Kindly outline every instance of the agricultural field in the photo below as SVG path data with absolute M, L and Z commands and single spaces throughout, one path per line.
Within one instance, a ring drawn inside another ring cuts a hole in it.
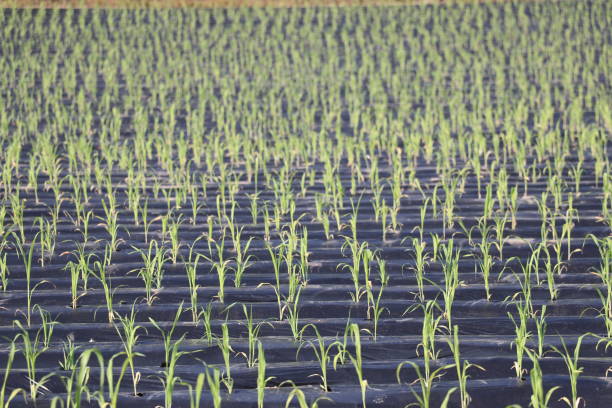
M 270 8 L 0 9 L 0 407 L 186 407 L 191 408 L 312 407 L 612 407 L 612 182 L 609 149 L 612 141 L 611 8 L 607 0 L 567 0 L 441 5 Z

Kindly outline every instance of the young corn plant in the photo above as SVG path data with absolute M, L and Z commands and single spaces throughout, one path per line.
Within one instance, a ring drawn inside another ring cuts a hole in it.
M 26 364 L 29 387 L 29 397 L 35 405 L 41 390 L 46 390 L 45 384 L 48 382 L 53 375 L 53 373 L 49 373 L 40 378 L 37 378 L 37 360 L 48 349 L 41 340 L 42 329 L 38 330 L 34 338 L 31 338 L 28 331 L 19 321 L 15 321 L 14 324 L 20 331 L 15 340 L 20 338 L 22 343 L 20 351 L 23 355 Z
M 249 198 L 250 202 L 250 210 L 252 222 L 253 225 L 256 225 L 257 223 L 260 212 L 261 211 L 259 207 L 259 200 L 260 192 L 257 192 L 253 194 L 246 194 Z
M 265 321 L 255 324 L 253 318 L 252 306 L 249 310 L 247 306 L 243 304 L 243 311 L 245 318 L 245 323 L 247 327 L 248 345 L 248 349 L 247 353 L 241 353 L 245 358 L 247 362 L 247 365 L 249 368 L 254 367 L 257 361 L 256 352 L 256 346 L 258 342 L 259 333 L 264 324 L 274 327 L 270 323 Z
M 305 286 L 309 279 L 309 259 L 310 253 L 308 250 L 308 230 L 305 226 L 302 231 L 302 236 L 299 240 L 299 263 L 300 279 Z
M 15 345 L 15 339 L 10 342 L 8 353 L 6 357 L 4 372 L 4 375 L 0 390 L 0 408 L 9 408 L 11 403 L 18 395 L 22 394 L 24 400 L 27 396 L 24 390 L 20 388 L 15 388 L 7 393 L 7 384 L 14 360 L 17 349 Z
M 177 218 L 171 217 L 168 228 L 168 234 L 170 237 L 170 247 L 169 251 L 170 257 L 169 257 L 173 264 L 177 263 L 181 248 L 185 245 L 180 239 L 179 234 L 182 223 L 182 213 Z
M 192 323 L 197 324 L 199 318 L 198 303 L 198 292 L 199 286 L 197 283 L 197 270 L 199 258 L 204 256 L 198 253 L 195 257 L 195 261 L 193 258 L 193 251 L 195 244 L 203 237 L 201 236 L 196 239 L 190 247 L 189 256 L 188 262 L 186 263 L 185 268 L 189 289 L 190 310 L 192 315 Z
M 503 260 L 503 249 L 507 238 L 504 236 L 505 230 L 505 226 L 507 223 L 507 216 L 505 213 L 504 216 L 496 216 L 494 219 L 495 226 L 494 228 L 496 239 L 494 243 L 498 251 L 500 261 Z
M 542 358 L 544 354 L 544 344 L 547 327 L 546 316 L 546 305 L 542 305 L 539 315 L 535 320 L 537 336 L 537 345 L 538 347 L 536 356 L 539 358 Z
M 313 401 L 309 404 L 306 396 L 304 392 L 296 386 L 292 384 L 292 390 L 289 394 L 285 404 L 285 408 L 289 408 L 292 404 L 294 399 L 297 400 L 298 406 L 300 408 L 319 408 L 319 401 L 332 401 L 329 397 L 323 396 L 318 397 Z
M 94 270 L 97 269 L 98 270 L 98 274 L 93 273 L 100 282 L 102 286 L 107 310 L 107 314 L 109 323 L 113 323 L 115 317 L 114 304 L 114 295 L 116 288 L 113 290 L 111 283 L 111 279 L 107 278 L 106 273 L 107 267 L 107 263 L 105 260 L 104 262 L 96 261 L 94 264 Z
M 59 322 L 52 320 L 50 313 L 37 304 L 33 309 L 38 310 L 41 322 L 40 325 L 41 326 L 39 330 L 42 331 L 42 343 L 45 348 L 49 348 L 53 335 L 54 328 Z
M 6 292 L 9 282 L 9 270 L 7 262 L 7 255 L 6 253 L 2 254 L 3 251 L 0 247 L 0 284 L 2 291 L 2 292 Z
M 196 379 L 195 386 L 187 382 L 181 382 L 181 385 L 183 385 L 188 389 L 189 401 L 189 408 L 200 408 L 202 396 L 203 391 L 206 379 L 206 373 L 199 373 Z
M 432 262 L 437 262 L 439 257 L 440 249 L 442 245 L 442 237 L 437 234 L 433 233 L 431 234 L 430 235 L 432 240 L 432 244 L 431 257 Z
M 81 273 L 80 269 L 79 264 L 69 261 L 66 265 L 64 269 L 68 269 L 70 271 L 71 293 L 71 305 L 72 309 L 76 309 L 78 305 L 77 304 L 79 298 L 86 293 L 79 294 L 79 285 Z
M 69 376 L 62 376 L 61 380 L 64 384 L 66 389 L 66 407 L 80 408 L 85 398 L 89 401 L 91 393 L 88 387 L 88 382 L 90 377 L 91 369 L 89 362 L 92 356 L 96 357 L 99 365 L 100 371 L 104 372 L 104 359 L 102 355 L 96 348 L 85 350 L 79 357 L 77 363 Z M 104 377 L 100 375 L 99 391 L 103 390 L 104 386 Z
M 266 249 L 267 249 L 271 259 L 275 282 L 273 286 L 276 295 L 277 305 L 279 313 L 279 320 L 283 320 L 283 312 L 282 297 L 280 275 L 280 269 L 283 262 L 283 254 L 282 252 L 283 248 L 282 244 L 277 247 L 276 250 L 266 241 Z
M 265 389 L 269 381 L 270 381 L 275 377 L 266 377 L 266 363 L 264 350 L 262 342 L 258 340 L 257 375 L 257 404 L 258 408 L 264 408 L 264 401 Z
M 314 324 L 308 324 L 302 329 L 312 328 L 315 333 L 316 339 L 316 344 L 314 340 L 309 340 L 301 344 L 298 348 L 296 354 L 296 360 L 302 348 L 307 344 L 313 352 L 319 364 L 321 373 L 319 374 L 313 374 L 310 376 L 315 376 L 320 378 L 321 382 L 320 386 L 324 392 L 329 392 L 327 370 L 331 360 L 331 354 L 332 350 L 336 349 L 336 354 L 338 356 L 342 347 L 342 343 L 337 340 L 332 341 L 327 344 L 324 338 L 320 334 L 318 330 Z
M 185 336 L 184 334 L 179 338 L 172 342 L 169 351 L 165 366 L 165 370 L 161 373 L 163 375 L 159 378 L 164 388 L 164 408 L 171 408 L 173 403 L 174 389 L 176 385 L 182 382 L 175 372 L 178 361 L 182 356 L 191 353 L 184 351 L 179 351 L 179 348 Z
M 84 245 L 88 243 L 89 241 L 89 226 L 91 221 L 94 217 L 94 214 L 92 210 L 88 210 L 81 218 L 81 226 L 77 229 L 81 232 L 83 239 L 83 243 Z
M 110 237 L 109 243 L 111 252 L 115 252 L 120 241 L 118 235 L 119 230 L 118 217 L 118 208 L 115 199 L 115 193 L 113 192 L 111 187 L 108 187 L 107 200 L 102 200 L 102 204 L 105 214 L 105 218 L 100 219 L 103 221 L 100 225 L 105 228 Z
M 34 243 L 38 234 L 37 233 L 26 251 L 25 245 L 25 241 L 15 234 L 13 234 L 17 251 L 19 257 L 21 257 L 24 264 L 26 281 L 26 300 L 27 304 L 25 313 L 26 321 L 28 328 L 31 324 L 32 300 L 34 292 L 38 287 L 46 282 L 44 280 L 32 285 L 32 271 L 33 263 Z
M 43 218 L 39 218 L 39 230 L 40 256 L 40 260 L 41 266 L 45 267 L 45 261 L 47 258 L 50 262 L 55 252 L 57 230 L 53 228 L 51 223 Z
M 128 359 L 124 359 L 123 363 L 119 367 L 119 372 L 117 378 L 115 378 L 116 372 L 114 363 L 116 359 L 122 357 L 124 353 L 118 353 L 110 357 L 106 363 L 106 367 L 104 367 L 104 359 L 100 353 L 96 353 L 101 370 L 100 388 L 92 393 L 99 406 L 107 407 L 114 407 L 118 406 L 118 400 L 120 395 L 121 385 L 129 364 Z M 105 396 L 104 387 L 107 391 L 107 395 Z M 106 383 L 106 387 L 102 386 L 104 381 Z
M 73 336 L 67 336 L 67 342 L 63 342 L 63 360 L 59 361 L 58 364 L 62 370 L 67 371 L 71 371 L 75 369 L 77 365 L 77 350 L 81 347 L 75 346 Z
M 606 328 L 607 336 L 608 341 L 612 341 L 612 256 L 612 238 L 608 237 L 600 239 L 592 235 L 589 236 L 594 242 L 598 248 L 601 260 L 599 268 L 592 272 L 599 277 L 605 288 L 602 290 L 598 288 L 596 289 L 602 304 L 600 315 L 604 320 Z
M 452 340 L 447 340 L 450 349 L 453 355 L 455 369 L 459 385 L 460 400 L 461 408 L 466 408 L 470 405 L 471 398 L 467 390 L 467 381 L 470 377 L 467 373 L 470 368 L 477 368 L 485 372 L 485 369 L 478 365 L 470 363 L 466 360 L 461 361 L 459 343 L 459 329 L 457 325 L 454 325 L 452 333 Z
M 16 241 L 18 237 L 20 242 L 25 243 L 26 238 L 25 237 L 24 213 L 25 207 L 25 200 L 20 200 L 19 195 L 19 190 L 15 193 L 10 195 L 10 204 L 12 212 L 11 216 L 13 227 L 13 232 L 12 233 L 16 235 L 15 230 L 19 231 L 19 236 L 16 236 Z M 36 239 L 36 236 L 32 241 L 33 243 Z
M 341 268 L 349 270 L 353 283 L 354 291 L 351 295 L 353 302 L 357 303 L 365 292 L 360 282 L 361 268 L 362 261 L 364 254 L 367 249 L 368 243 L 364 241 L 360 245 L 356 240 L 346 237 L 342 249 L 343 253 L 346 248 L 349 248 L 351 252 L 352 264 L 344 263 L 340 265 Z
M 419 211 L 420 213 L 420 224 L 417 226 L 413 228 L 412 232 L 417 231 L 418 229 L 420 242 L 423 242 L 425 230 L 425 224 L 427 213 L 427 207 L 430 200 L 429 196 L 428 198 L 425 198 L 421 206 Z
M 201 318 L 204 331 L 204 337 L 209 345 L 213 343 L 214 336 L 212 328 L 212 302 L 209 302 L 206 307 L 207 308 L 202 307 L 198 316 L 198 318 Z
M 122 343 L 125 355 L 125 360 L 130 369 L 132 380 L 133 395 L 138 396 L 137 385 L 141 377 L 140 372 L 136 372 L 135 367 L 135 357 L 144 357 L 144 355 L 135 351 L 135 346 L 139 338 L 138 331 L 142 330 L 146 332 L 146 328 L 136 324 L 136 320 L 135 305 L 132 305 L 131 311 L 129 315 L 122 316 L 118 316 L 121 327 L 114 323 L 114 327 Z
M 294 262 L 294 254 L 297 243 L 296 239 L 288 239 L 289 244 L 285 246 L 284 261 L 287 268 L 288 287 L 287 294 L 284 298 L 285 304 L 295 304 L 298 300 L 300 291 L 307 283 L 302 281 L 299 271 L 299 265 Z M 280 316 L 284 315 L 284 310 L 281 310 Z M 284 306 L 283 309 L 287 309 Z
M 524 307 L 529 316 L 533 316 L 534 312 L 532 290 L 533 283 L 532 282 L 532 275 L 537 267 L 537 258 L 531 257 L 527 260 L 526 264 L 520 263 L 522 273 L 515 274 L 515 277 L 522 291 L 516 293 L 511 297 L 512 299 L 521 298 L 520 303 L 521 307 Z
M 77 244 L 77 249 L 71 253 L 77 258 L 76 264 L 78 272 L 80 275 L 80 280 L 82 281 L 82 285 L 83 293 L 87 293 L 88 289 L 89 276 L 95 275 L 90 267 L 91 261 L 96 255 L 92 253 L 86 254 L 85 244 Z M 71 277 L 71 285 L 73 281 L 77 281 L 77 277 Z M 73 261 L 69 261 L 68 264 Z
M 425 277 L 425 267 L 427 266 L 429 257 L 426 251 L 426 244 L 424 241 L 420 241 L 418 238 L 412 238 L 412 246 L 413 258 L 415 266 L 410 268 L 412 268 L 414 272 L 418 290 L 416 296 L 420 303 L 425 303 L 425 295 L 424 290 L 426 281 L 430 281 Z
M 231 363 L 230 361 L 231 357 L 230 353 L 235 353 L 231 346 L 228 327 L 226 323 L 221 324 L 222 335 L 221 338 L 217 340 L 219 348 L 222 354 L 225 369 L 221 380 L 230 395 L 232 393 L 234 381 L 231 375 Z
M 399 384 L 402 383 L 400 374 L 402 369 L 405 365 L 410 365 L 415 370 L 418 377 L 415 382 L 419 385 L 420 393 L 414 390 L 413 386 L 410 384 L 410 390 L 417 401 L 417 403 L 413 404 L 422 408 L 431 408 L 431 394 L 435 381 L 441 378 L 446 373 L 444 372 L 454 366 L 451 364 L 443 365 L 434 370 L 432 369 L 430 360 L 426 357 L 424 360 L 423 371 L 415 361 L 405 361 L 399 364 L 396 370 L 396 377 Z M 441 408 L 445 408 L 448 406 L 451 395 L 456 391 L 456 387 L 449 389 L 439 406 Z
M 349 225 L 352 235 L 352 242 L 358 242 L 357 233 L 357 224 L 359 216 L 359 208 L 361 200 L 361 196 L 356 205 L 351 197 L 350 202 L 352 211 L 349 215 Z
M 440 323 L 443 316 L 442 314 L 436 317 L 436 310 L 439 312 L 443 312 L 435 300 L 429 300 L 424 304 L 418 304 L 408 310 L 419 308 L 423 310 L 423 320 L 421 336 L 421 342 L 418 347 L 421 349 L 424 359 L 435 360 L 438 358 L 439 352 L 436 348 L 436 336 L 441 330 Z
M 357 324 L 351 323 L 349 327 L 350 336 L 354 347 L 354 353 L 348 352 L 348 356 L 355 369 L 357 375 L 361 393 L 362 404 L 363 408 L 366 408 L 366 393 L 368 386 L 367 379 L 364 378 L 363 373 L 362 353 L 361 346 L 360 328 Z M 334 369 L 336 369 L 336 364 L 338 360 L 339 353 L 334 360 Z
M 194 227 L 197 222 L 198 213 L 201 209 L 205 207 L 204 203 L 199 203 L 199 198 L 198 187 L 194 186 L 190 189 L 191 196 L 190 194 L 191 210 L 191 223 Z
M 172 338 L 174 335 L 174 331 L 178 322 L 180 318 L 183 313 L 183 302 L 181 302 L 176 310 L 176 312 L 168 330 L 164 330 L 164 328 L 160 326 L 158 322 L 149 317 L 149 321 L 159 332 L 162 338 L 162 342 L 164 346 L 164 360 L 161 364 L 162 367 L 166 367 L 170 361 L 173 345 L 178 343 L 177 341 L 173 341 Z M 180 343 L 186 334 L 183 334 L 180 338 Z
M 515 338 L 512 343 L 516 351 L 516 359 L 512 367 L 514 368 L 517 379 L 522 380 L 526 371 L 523 367 L 523 359 L 524 355 L 528 349 L 527 345 L 532 334 L 527 329 L 527 322 L 530 315 L 527 305 L 524 302 L 520 301 L 516 303 L 516 307 L 518 314 L 519 322 L 517 323 L 512 314 L 508 312 L 508 315 L 515 327 Z
M 387 234 L 389 229 L 388 222 L 388 217 L 389 209 L 386 204 L 386 201 L 383 200 L 382 205 L 380 209 L 380 215 L 376 215 L 380 218 L 381 222 L 382 236 L 382 241 L 385 242 L 387 241 Z
M 487 300 L 491 300 L 490 283 L 490 276 L 494 263 L 493 257 L 491 253 L 491 248 L 492 244 L 490 241 L 490 233 L 491 227 L 487 225 L 486 219 L 480 218 L 477 225 L 481 235 L 481 241 L 477 244 L 480 254 L 479 264 L 483 278 Z
M 140 254 L 144 264 L 144 266 L 135 270 L 142 279 L 145 287 L 145 300 L 147 305 L 151 306 L 156 298 L 156 294 L 157 290 L 161 289 L 163 280 L 163 266 L 167 258 L 166 255 L 166 250 L 162 247 L 160 248 L 156 240 L 151 240 L 146 252 L 138 248 L 134 248 L 136 253 Z
M 381 303 L 383 292 L 388 283 L 389 278 L 385 271 L 385 264 L 379 260 L 379 264 L 380 284 L 378 292 L 375 297 L 370 280 L 367 284 L 366 290 L 368 305 L 367 314 L 367 318 L 373 321 L 373 329 L 371 332 L 374 343 L 377 339 L 379 322 L 382 315 L 385 311 L 389 314 L 389 309 L 381 305 Z
M 213 408 L 221 408 L 222 399 L 220 390 L 221 386 L 221 381 L 222 383 L 221 376 L 219 370 L 213 368 L 206 370 L 206 376 L 208 387 L 209 387 L 213 402 Z
M 450 333 L 452 330 L 452 306 L 454 301 L 455 293 L 461 283 L 459 280 L 459 271 L 458 273 L 460 252 L 453 249 L 453 239 L 450 239 L 447 244 L 443 247 L 444 259 L 443 265 L 444 281 L 444 287 L 442 291 L 444 302 L 444 313 L 448 326 L 447 326 Z
M 557 299 L 559 290 L 558 289 L 555 280 L 555 275 L 558 274 L 561 268 L 561 263 L 554 266 L 552 264 L 550 253 L 546 247 L 545 243 L 541 243 L 536 250 L 536 256 L 539 260 L 539 254 L 543 252 L 545 254 L 544 263 L 544 269 L 546 278 L 546 282 L 549 294 L 550 301 L 553 301 Z
M 225 232 L 224 230 L 220 243 L 214 242 L 216 249 L 218 260 L 216 261 L 212 259 L 212 253 L 210 257 L 203 256 L 206 260 L 212 263 L 213 268 L 216 272 L 218 277 L 219 287 L 217 297 L 220 303 L 224 303 L 225 295 L 225 284 L 229 267 L 230 260 L 224 258 Z
M 246 271 L 253 263 L 251 262 L 252 256 L 248 254 L 249 248 L 254 237 L 250 237 L 246 242 L 246 244 L 243 244 L 241 239 L 242 229 L 241 229 L 232 234 L 232 237 L 235 253 L 236 251 L 235 262 L 236 265 L 234 269 L 234 283 L 235 287 L 239 288 L 242 283 L 242 279 L 243 275 Z
M 582 342 L 585 336 L 589 335 L 589 333 L 580 336 L 577 341 L 573 354 L 570 353 L 562 337 L 560 337 L 563 349 L 563 351 L 553 345 L 552 348 L 555 352 L 561 356 L 567 368 L 570 381 L 571 397 L 563 397 L 559 400 L 563 402 L 570 408 L 579 408 L 584 399 L 578 396 L 578 378 L 584 369 L 579 364 L 580 351 Z
M 573 196 L 569 194 L 568 200 L 567 209 L 564 216 L 564 222 L 562 226 L 562 236 L 567 245 L 567 261 L 571 260 L 572 255 L 580 251 L 579 247 L 572 250 L 572 235 L 575 225 L 575 220 L 578 221 L 579 219 L 578 212 L 573 206 Z
M 284 316 L 286 310 L 289 325 L 293 338 L 295 342 L 300 342 L 302 338 L 303 330 L 299 328 L 299 321 L 300 323 L 299 314 L 300 309 L 299 306 L 299 300 L 302 288 L 301 286 L 300 286 L 292 303 L 287 301 L 283 307 L 282 315 Z
M 532 391 L 530 398 L 530 406 L 534 408 L 548 408 L 551 399 L 554 392 L 561 388 L 558 386 L 553 387 L 546 391 L 544 390 L 543 381 L 543 373 L 539 364 L 539 357 L 532 352 L 528 350 L 527 353 L 531 360 L 532 364 L 532 368 L 530 371 L 530 383 Z

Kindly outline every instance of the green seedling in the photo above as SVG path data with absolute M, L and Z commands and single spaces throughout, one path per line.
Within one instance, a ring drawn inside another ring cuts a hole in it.
M 452 340 L 447 340 L 452 353 L 453 354 L 454 364 L 459 385 L 460 398 L 461 408 L 466 408 L 470 405 L 471 398 L 467 390 L 467 381 L 470 377 L 467 373 L 470 368 L 477 368 L 485 372 L 485 369 L 478 365 L 470 363 L 466 360 L 461 361 L 459 343 L 459 329 L 457 325 L 454 325 L 452 332 Z
M 135 305 L 132 305 L 130 315 L 122 316 L 117 316 L 121 326 L 120 328 L 116 323 L 114 326 L 123 346 L 125 355 L 125 360 L 129 366 L 132 378 L 133 392 L 134 397 L 138 395 L 137 389 L 137 385 L 141 377 L 140 372 L 135 371 L 135 357 L 144 357 L 144 355 L 135 351 L 135 346 L 138 340 L 138 331 L 143 330 L 146 332 L 146 328 L 136 324 L 136 320 Z
M 324 392 L 329 391 L 328 382 L 327 369 L 331 360 L 331 352 L 334 348 L 336 351 L 336 355 L 339 355 L 342 347 L 342 343 L 336 340 L 332 341 L 327 344 L 324 338 L 320 334 L 318 330 L 314 324 L 309 324 L 303 327 L 303 331 L 310 327 L 314 330 L 316 337 L 316 344 L 312 339 L 300 344 L 296 353 L 296 360 L 302 348 L 306 345 L 308 345 L 315 355 L 320 367 L 321 373 L 310 375 L 321 378 L 321 387 Z
M 562 351 L 553 345 L 552 348 L 555 352 L 561 356 L 567 367 L 570 381 L 571 395 L 570 397 L 563 397 L 559 400 L 563 402 L 570 408 L 579 408 L 581 403 L 585 401 L 583 398 L 578 396 L 578 378 L 583 371 L 583 367 L 579 367 L 579 361 L 581 344 L 585 336 L 589 335 L 588 333 L 580 336 L 577 341 L 573 354 L 571 354 L 567 348 L 564 340 L 560 337 L 563 349 Z
M 266 377 L 265 370 L 266 372 L 266 363 L 264 351 L 263 346 L 261 341 L 258 341 L 257 374 L 257 404 L 258 408 L 264 408 L 264 398 L 265 390 L 267 383 L 275 377 Z
M 221 338 L 217 340 L 219 348 L 222 354 L 224 362 L 225 370 L 221 380 L 225 386 L 229 394 L 232 393 L 234 381 L 231 376 L 231 363 L 230 361 L 231 357 L 231 353 L 235 353 L 232 347 L 231 347 L 228 327 L 226 323 L 221 324 L 222 334 Z
M 530 398 L 530 406 L 534 408 L 547 408 L 554 392 L 561 388 L 557 386 L 551 388 L 545 392 L 543 384 L 543 374 L 537 356 L 530 351 L 526 351 L 532 362 L 533 367 L 530 371 L 530 382 L 532 390 L 532 394 Z
M 45 385 L 53 375 L 53 373 L 49 373 L 39 379 L 37 376 L 37 361 L 41 354 L 45 352 L 48 348 L 41 340 L 42 329 L 38 330 L 33 339 L 28 331 L 19 321 L 15 321 L 14 324 L 21 332 L 16 336 L 15 340 L 20 338 L 22 343 L 21 350 L 20 350 L 26 362 L 26 364 L 29 386 L 29 397 L 35 404 L 38 397 L 42 390 L 47 390 Z
M 9 408 L 12 401 L 17 398 L 21 393 L 25 400 L 26 396 L 27 398 L 25 391 L 20 388 L 15 388 L 8 392 L 7 388 L 7 384 L 14 360 L 17 349 L 15 345 L 15 340 L 12 340 L 10 343 L 5 365 L 4 371 L 4 375 L 1 388 L 0 389 L 0 408 Z

